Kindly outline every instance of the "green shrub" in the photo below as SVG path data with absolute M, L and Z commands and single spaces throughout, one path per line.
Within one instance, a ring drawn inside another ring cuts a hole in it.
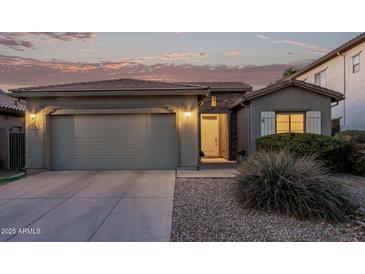
M 277 151 L 263 151 L 250 154 L 240 167 L 240 191 L 242 195 L 242 201 L 247 207 L 286 214 L 301 218 L 313 218 L 325 220 L 336 223 L 346 221 L 350 215 L 356 213 L 357 207 L 352 201 L 351 197 L 337 181 L 332 181 L 327 174 L 327 170 L 320 161 L 316 160 L 313 156 L 298 156 L 285 150 Z
M 361 176 L 365 176 L 365 144 L 352 144 L 352 153 L 349 155 L 348 160 L 351 164 L 351 173 Z
M 347 131 L 338 132 L 340 133 L 336 134 L 337 136 L 347 140 L 348 141 L 355 143 L 361 144 L 365 144 L 365 131 L 357 130 L 345 130 Z
M 262 137 L 256 140 L 257 150 L 275 150 L 286 149 L 300 156 L 307 155 L 315 155 L 317 159 L 323 161 L 326 167 L 327 167 L 333 172 L 341 172 L 345 171 L 347 167 L 346 162 L 347 155 L 349 152 L 349 143 L 345 140 L 339 138 L 307 133 L 286 133 L 284 134 L 275 134 Z
M 349 131 L 344 131 L 337 134 L 337 137 L 347 141 L 350 143 L 350 148 L 346 161 L 348 164 L 348 171 L 353 174 L 361 176 L 365 176 L 365 131 L 353 130 L 347 130 Z

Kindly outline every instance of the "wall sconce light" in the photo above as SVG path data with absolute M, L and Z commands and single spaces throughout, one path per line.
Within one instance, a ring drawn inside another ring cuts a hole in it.
M 32 121 L 36 121 L 35 120 L 37 116 L 37 115 L 33 113 L 29 115 L 31 116 L 30 117 Z
M 191 117 L 192 113 L 190 111 L 188 112 L 184 112 L 185 117 L 187 118 Z

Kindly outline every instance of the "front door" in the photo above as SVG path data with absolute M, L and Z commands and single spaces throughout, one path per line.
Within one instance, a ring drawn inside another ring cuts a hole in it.
M 202 115 L 201 118 L 201 146 L 202 150 L 204 153 L 205 157 L 218 157 L 219 155 L 219 124 L 218 115 L 212 115 L 208 114 L 206 115 Z

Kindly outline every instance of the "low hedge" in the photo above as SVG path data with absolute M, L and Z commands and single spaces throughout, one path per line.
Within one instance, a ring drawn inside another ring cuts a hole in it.
M 348 170 L 353 174 L 361 176 L 365 176 L 365 131 L 355 130 L 347 130 L 349 131 L 344 131 L 337 134 L 337 137 L 341 138 L 349 142 L 351 147 L 347 158 L 347 162 L 349 165 Z
M 266 151 L 286 149 L 300 156 L 309 155 L 315 155 L 317 159 L 321 160 L 332 172 L 343 172 L 347 170 L 348 166 L 346 160 L 350 150 L 349 142 L 341 138 L 305 133 L 285 133 L 283 134 L 278 134 L 268 135 L 257 139 L 256 141 L 257 151 L 264 150 Z
M 361 176 L 365 176 L 365 144 L 352 144 L 352 153 L 350 153 L 349 157 L 349 161 L 351 164 L 351 173 Z
M 340 132 L 335 136 L 343 138 L 351 142 L 361 144 L 365 144 L 365 131 L 359 130 L 348 130 Z

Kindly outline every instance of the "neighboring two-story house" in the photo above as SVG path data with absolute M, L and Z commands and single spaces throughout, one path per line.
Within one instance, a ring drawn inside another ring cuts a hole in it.
M 310 64 L 292 76 L 292 78 L 314 84 L 343 93 L 345 100 L 338 102 L 332 108 L 332 119 L 339 121 L 341 130 L 352 129 L 365 130 L 365 40 L 365 33 L 363 33 Z

